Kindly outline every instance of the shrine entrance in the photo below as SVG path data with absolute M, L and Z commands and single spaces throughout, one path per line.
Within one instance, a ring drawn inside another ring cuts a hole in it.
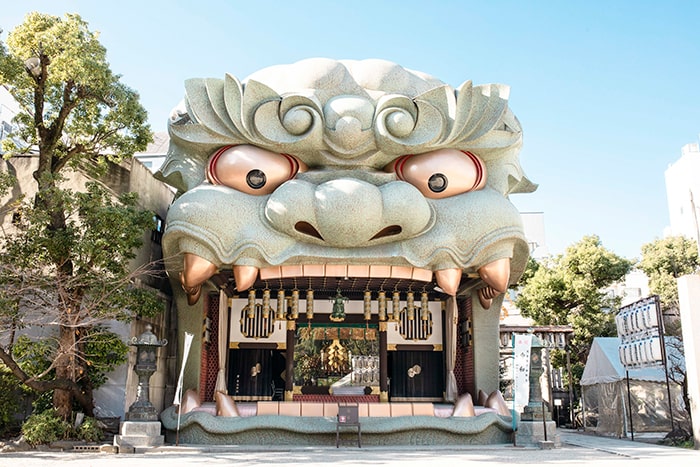
M 296 330 L 294 350 L 294 392 L 303 394 L 356 395 L 378 393 L 380 384 L 379 341 L 377 325 L 366 323 L 319 323 L 305 326 L 301 325 Z

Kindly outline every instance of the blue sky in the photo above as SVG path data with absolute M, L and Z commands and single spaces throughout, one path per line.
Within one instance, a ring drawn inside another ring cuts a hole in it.
M 555 255 L 587 234 L 598 234 L 606 248 L 628 258 L 640 257 L 640 246 L 661 237 L 669 221 L 664 178 L 665 168 L 679 158 L 682 145 L 699 142 L 700 118 L 700 2 L 694 0 L 638 1 L 420 1 L 248 1 L 200 0 L 196 2 L 151 0 L 110 2 L 27 0 L 6 3 L 1 9 L 2 41 L 30 10 L 58 15 L 79 13 L 100 36 L 112 68 L 126 84 L 139 92 L 154 131 L 163 131 L 170 111 L 182 98 L 184 80 L 194 77 L 222 77 L 228 72 L 242 78 L 263 67 L 314 57 L 345 59 L 382 58 L 432 75 L 455 87 L 470 79 L 476 84 L 503 83 L 511 86 L 510 105 L 523 126 L 524 142 L 520 160 L 529 178 L 540 186 L 534 194 L 514 195 L 511 199 L 521 211 L 544 212 L 547 247 Z

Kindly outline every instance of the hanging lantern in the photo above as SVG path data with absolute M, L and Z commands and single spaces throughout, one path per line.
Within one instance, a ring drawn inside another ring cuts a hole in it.
M 250 289 L 248 293 L 248 306 L 247 317 L 252 320 L 255 316 L 255 306 L 256 292 L 254 289 Z
M 387 317 L 386 316 L 386 294 L 383 290 L 379 292 L 378 299 L 378 316 L 380 321 L 385 321 Z
M 421 320 L 425 321 L 429 320 L 430 314 L 429 308 L 428 293 L 426 292 L 422 292 L 421 295 Z
M 407 294 L 406 303 L 407 301 L 407 319 L 410 320 L 414 320 L 415 315 L 414 296 L 413 291 L 408 291 Z
M 286 308 L 285 293 L 283 289 L 279 289 L 277 296 L 277 306 L 276 319 L 281 320 L 285 319 L 286 312 Z
M 298 317 L 299 313 L 298 309 L 299 301 L 299 292 L 296 288 L 292 292 L 291 311 L 291 315 L 292 319 L 296 320 Z
M 364 319 L 368 322 L 371 318 L 371 292 L 368 290 L 364 292 Z
M 270 290 L 266 288 L 263 291 L 262 313 L 262 315 L 263 319 L 267 319 L 269 318 L 270 310 Z
M 307 320 L 311 320 L 313 319 L 314 311 L 314 293 L 312 289 L 308 289 L 307 291 L 306 300 L 306 314 Z
M 340 322 L 344 321 L 345 317 L 345 303 L 348 299 L 342 295 L 340 290 L 338 287 L 336 295 L 333 299 L 333 305 L 332 312 L 330 316 L 330 320 L 334 322 Z
M 394 291 L 393 293 L 392 300 L 392 320 L 395 321 L 399 321 L 400 313 L 400 296 L 398 291 Z

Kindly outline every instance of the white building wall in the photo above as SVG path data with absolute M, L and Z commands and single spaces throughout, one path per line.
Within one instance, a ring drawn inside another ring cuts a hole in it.
M 681 235 L 698 241 L 698 224 L 700 216 L 700 145 L 696 143 L 684 145 L 681 151 L 681 158 L 669 166 L 665 172 L 665 180 L 669 210 L 670 226 L 669 233 L 673 236 Z

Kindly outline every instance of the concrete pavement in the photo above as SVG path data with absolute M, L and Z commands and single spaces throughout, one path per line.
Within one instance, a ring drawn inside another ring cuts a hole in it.
M 137 466 L 158 467 L 226 465 L 234 463 L 238 466 L 257 467 L 264 465 L 286 467 L 335 465 L 341 467 L 376 465 L 403 467 L 424 467 L 428 464 L 450 465 L 489 466 L 496 464 L 548 465 L 567 466 L 593 465 L 597 467 L 618 466 L 659 466 L 679 467 L 700 465 L 700 451 L 659 445 L 648 442 L 602 437 L 569 430 L 559 430 L 562 447 L 553 449 L 541 449 L 533 447 L 518 447 L 511 445 L 467 446 L 396 446 L 359 448 L 355 447 L 333 447 L 215 446 L 165 446 L 131 454 L 111 454 L 91 452 L 79 452 L 35 451 L 16 453 L 0 453 L 0 467 L 38 467 L 68 465 L 72 467 L 97 466 Z

